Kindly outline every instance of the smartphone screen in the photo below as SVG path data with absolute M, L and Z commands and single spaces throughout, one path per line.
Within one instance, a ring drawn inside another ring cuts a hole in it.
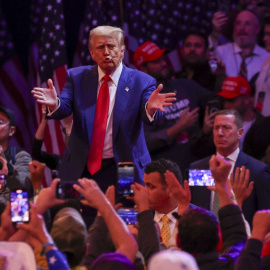
M 131 196 L 133 195 L 133 191 L 131 188 L 131 184 L 135 183 L 134 182 L 134 163 L 130 162 L 120 162 L 122 163 L 118 163 L 118 194 L 124 196 Z
M 20 189 L 12 191 L 11 191 L 10 195 L 11 213 L 11 221 L 15 224 L 24 223 L 28 223 L 29 221 L 29 209 L 28 192 Z
M 190 187 L 191 186 L 214 186 L 215 184 L 214 179 L 212 176 L 211 170 L 194 169 L 190 169 L 189 171 L 189 175 L 188 179 Z
M 58 182 L 57 185 L 56 192 L 56 196 L 58 199 L 62 199 L 67 200 L 75 199 L 79 200 L 83 198 L 81 194 L 73 188 L 73 183 L 62 182 Z
M 138 224 L 138 222 L 136 217 L 138 213 L 139 212 L 137 212 L 132 208 L 120 208 L 117 212 L 118 214 L 124 221 L 127 225 L 134 225 Z
M 4 174 L 0 174 L 0 192 L 4 192 L 6 187 L 6 176 Z

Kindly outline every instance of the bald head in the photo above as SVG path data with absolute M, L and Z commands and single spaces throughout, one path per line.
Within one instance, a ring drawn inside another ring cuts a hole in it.
M 234 30 L 234 40 L 240 48 L 247 48 L 254 47 L 256 43 L 256 39 L 258 32 L 259 34 L 260 27 L 260 23 L 258 17 L 252 12 L 248 10 L 244 10 L 238 14 L 235 21 Z

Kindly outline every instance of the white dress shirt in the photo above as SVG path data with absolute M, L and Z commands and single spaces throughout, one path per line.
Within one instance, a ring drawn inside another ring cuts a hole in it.
M 177 207 L 167 214 L 166 215 L 170 218 L 169 225 L 168 223 L 170 230 L 170 236 L 169 243 L 168 247 L 172 246 L 176 246 L 176 236 L 174 232 L 175 227 L 177 220 L 172 214 L 172 213 L 176 212 L 177 214 L 178 210 L 178 207 Z M 155 211 L 154 219 L 158 224 L 161 231 L 163 224 L 163 223 L 161 219 L 166 214 Z
M 241 54 L 240 54 L 242 50 L 236 43 L 227 43 L 229 44 L 222 45 L 217 47 L 217 51 L 216 54 L 217 58 L 221 59 L 224 64 L 225 64 L 227 77 L 228 76 L 238 76 L 239 73 L 242 60 Z M 247 80 L 250 81 L 253 76 L 260 71 L 264 62 L 269 55 L 270 57 L 270 53 L 268 52 L 264 49 L 257 45 L 255 45 L 251 56 L 247 57 L 245 60 L 247 71 Z

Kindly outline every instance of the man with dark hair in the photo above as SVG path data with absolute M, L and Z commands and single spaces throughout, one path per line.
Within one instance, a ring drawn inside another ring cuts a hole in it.
M 213 215 L 209 215 L 209 211 L 205 209 L 201 208 L 189 209 L 181 218 L 181 221 L 178 226 L 178 235 L 181 240 L 181 248 L 185 251 L 191 253 L 202 253 L 209 252 L 215 250 L 219 242 L 219 236 L 218 232 L 217 221 Z
M 220 88 L 221 84 L 225 77 L 224 69 L 220 63 L 214 59 L 210 59 L 210 53 L 208 47 L 208 37 L 200 31 L 196 30 L 191 31 L 184 37 L 181 49 L 182 63 L 182 70 L 176 74 L 176 78 L 187 78 L 193 80 L 203 87 L 209 90 L 214 92 L 218 92 Z
M 199 129 L 199 124 L 198 117 L 200 108 L 203 112 L 208 101 L 211 97 L 211 92 L 201 87 L 194 81 L 187 79 L 171 79 L 171 74 L 165 56 L 166 50 L 160 48 L 153 42 L 148 41 L 138 47 L 134 54 L 133 62 L 138 69 L 156 78 L 157 82 L 163 84 L 162 93 L 176 93 L 176 101 L 172 105 L 165 108 L 164 117 L 158 126 L 150 126 L 144 125 L 144 132 L 148 149 L 153 160 L 161 158 L 165 158 L 173 161 L 178 164 L 182 172 L 188 167 L 192 159 L 191 153 L 190 152 L 189 141 L 190 136 Z
M 219 233 L 216 220 L 211 216 L 207 210 L 197 208 L 193 209 L 190 209 L 183 213 L 179 220 L 178 229 L 178 247 L 187 252 L 193 254 L 201 270 L 233 270 L 236 261 L 245 244 L 247 237 L 241 211 L 238 205 L 234 204 L 231 194 L 227 185 L 228 177 L 227 179 L 228 174 L 231 169 L 231 163 L 219 156 L 212 156 L 210 162 L 210 168 L 215 181 L 215 190 L 219 198 L 220 204 L 220 209 L 218 212 L 223 243 L 223 247 L 219 254 L 217 252 L 217 248 L 219 241 Z
M 244 166 L 250 170 L 250 181 L 254 181 L 254 187 L 252 193 L 244 202 L 242 208 L 244 216 L 252 227 L 252 220 L 253 216 L 257 210 L 270 208 L 270 168 L 265 164 L 243 153 L 239 148 L 239 141 L 243 134 L 242 121 L 241 117 L 237 111 L 233 110 L 224 110 L 218 112 L 214 119 L 213 136 L 216 149 L 218 155 L 229 160 L 232 165 L 230 173 L 234 172 L 236 168 Z M 204 187 L 191 187 L 192 197 L 192 202 L 199 206 L 200 206 L 213 210 L 215 207 L 214 193 L 211 198 L 211 192 Z M 203 169 L 208 169 L 210 157 L 205 158 L 191 164 L 190 168 Z
M 174 229 L 176 224 L 176 219 L 173 215 L 173 213 L 178 211 L 178 201 L 174 198 L 173 194 L 169 191 L 168 186 L 165 180 L 165 175 L 166 171 L 171 171 L 182 185 L 182 175 L 178 165 L 171 161 L 164 159 L 158 159 L 160 160 L 153 161 L 146 166 L 143 180 L 148 191 L 148 197 L 149 207 L 155 210 L 154 220 L 158 223 L 161 231 L 161 235 L 163 242 L 167 246 L 176 246 L 176 237 L 174 233 Z M 192 204 L 190 207 L 194 207 Z
M 161 177 L 161 179 L 164 185 L 166 185 L 166 183 L 164 173 L 168 170 L 174 173 L 174 174 L 179 182 L 180 183 L 182 184 L 183 180 L 183 179 L 180 169 L 179 171 L 179 166 L 175 163 L 169 160 L 163 159 L 159 159 L 154 161 L 153 161 L 147 165 L 144 172 L 146 173 L 144 174 L 149 174 L 153 172 L 159 172 Z
M 16 121 L 12 111 L 9 110 L 2 107 L 0 107 L 0 169 L 0 174 L 6 175 L 6 185 L 9 190 L 17 188 L 20 189 L 24 188 L 29 192 L 29 196 L 33 195 L 33 189 L 30 178 L 30 173 L 28 165 L 32 160 L 31 156 L 25 151 L 18 147 L 12 147 L 9 145 L 10 139 L 16 131 Z M 2 198 L 6 196 L 5 194 L 5 190 L 1 190 L 2 194 Z

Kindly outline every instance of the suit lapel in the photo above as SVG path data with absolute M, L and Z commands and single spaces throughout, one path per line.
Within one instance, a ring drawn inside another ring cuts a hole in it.
M 97 66 L 93 66 L 91 70 L 87 70 L 83 76 L 81 84 L 82 94 L 82 98 L 84 125 L 86 126 L 89 143 L 90 145 L 91 140 L 94 121 L 96 105 L 97 97 L 98 79 L 98 75 Z
M 241 151 L 240 151 L 235 164 L 233 172 L 234 171 L 235 173 L 235 169 L 238 167 L 245 166 L 248 164 L 248 161 L 245 154 Z
M 127 105 L 130 97 L 132 94 L 134 90 L 131 84 L 131 82 L 132 72 L 123 65 L 123 69 L 119 80 L 117 89 L 115 103 L 113 111 L 113 141 L 116 138 L 120 124 L 126 110 Z

